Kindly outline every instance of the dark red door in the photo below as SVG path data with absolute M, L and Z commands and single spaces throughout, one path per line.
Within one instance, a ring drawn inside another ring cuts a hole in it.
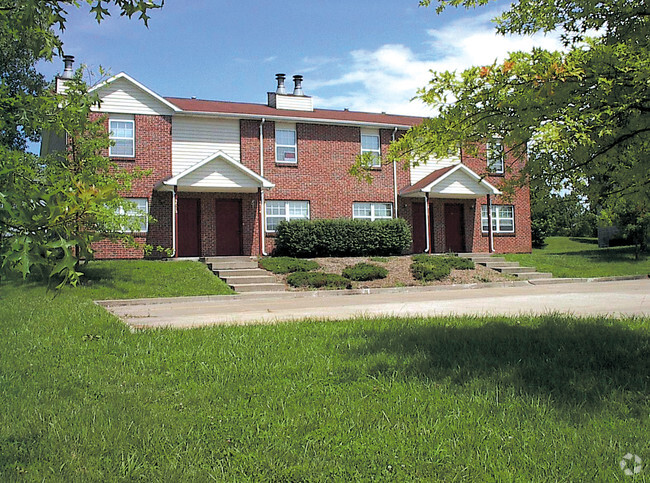
M 464 233 L 464 216 L 463 205 L 459 204 L 445 204 L 444 208 L 445 224 L 446 251 L 457 252 L 465 252 Z
M 180 257 L 193 257 L 200 256 L 200 200 L 192 198 L 180 198 L 177 200 L 178 218 L 178 240 L 177 255 Z
M 238 255 L 242 255 L 241 224 L 241 200 L 216 200 L 216 255 L 223 256 Z
M 422 253 L 426 248 L 426 222 L 424 208 L 426 203 L 413 203 L 412 208 L 413 224 L 412 228 L 413 244 L 414 253 Z M 429 208 L 429 223 L 431 228 L 433 225 L 432 214 L 432 210 Z M 433 252 L 433 240 L 431 240 L 431 247 Z M 429 231 L 432 235 L 433 230 Z

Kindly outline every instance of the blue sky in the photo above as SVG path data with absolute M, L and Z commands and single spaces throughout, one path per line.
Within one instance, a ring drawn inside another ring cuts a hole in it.
M 431 113 L 425 106 L 409 100 L 430 78 L 429 70 L 461 69 L 476 64 L 487 64 L 513 50 L 528 50 L 534 45 L 559 49 L 557 36 L 528 38 L 495 36 L 490 19 L 509 3 L 500 0 L 478 10 L 451 9 L 437 16 L 433 8 L 420 8 L 417 0 L 304 0 L 292 2 L 197 0 L 166 0 L 164 9 L 152 12 L 148 30 L 141 22 L 114 16 L 97 25 L 88 12 L 88 6 L 71 10 L 63 37 L 65 53 L 76 56 L 76 64 L 85 63 L 98 81 L 99 66 L 114 74 L 124 71 L 161 95 L 233 101 L 265 103 L 267 91 L 275 90 L 275 73 L 303 74 L 305 94 L 314 96 L 314 107 L 425 115 Z M 41 64 L 40 69 L 49 78 L 62 70 L 60 59 L 55 59 L 53 64 Z

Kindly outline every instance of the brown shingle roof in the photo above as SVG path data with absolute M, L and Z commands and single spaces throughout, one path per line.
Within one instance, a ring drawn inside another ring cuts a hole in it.
M 432 183 L 451 170 L 457 167 L 457 165 L 452 165 L 447 167 L 436 170 L 432 172 L 428 175 L 416 183 L 401 190 L 399 195 L 405 195 L 410 193 L 419 191 Z
M 315 109 L 311 111 L 286 110 L 273 108 L 263 104 L 245 103 L 166 97 L 164 98 L 184 111 L 229 114 L 238 114 L 252 116 L 285 117 L 289 118 L 310 119 L 337 122 L 350 122 L 374 124 L 383 124 L 389 126 L 411 126 L 421 123 L 424 118 L 420 117 L 350 111 Z

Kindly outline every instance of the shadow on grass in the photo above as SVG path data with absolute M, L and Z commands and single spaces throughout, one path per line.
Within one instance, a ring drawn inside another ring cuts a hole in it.
M 636 257 L 636 251 L 634 247 L 625 246 L 625 247 L 579 251 L 571 251 L 550 253 L 546 256 L 570 256 L 584 258 L 588 258 L 598 262 L 608 263 L 609 262 L 637 262 L 646 260 L 648 258 L 648 254 L 640 253 L 638 260 Z
M 541 318 L 541 324 L 534 326 L 523 326 L 502 322 L 471 323 L 471 327 L 453 326 L 396 324 L 394 329 L 384 327 L 380 330 L 367 330 L 363 335 L 367 342 L 357 350 L 350 352 L 351 361 L 375 355 L 374 365 L 368 369 L 371 375 L 392 374 L 450 383 L 461 386 L 481 380 L 489 387 L 510 386 L 520 393 L 548 397 L 561 407 L 598 409 L 605 398 L 616 393 L 630 399 L 630 408 L 636 407 L 647 416 L 647 405 L 650 400 L 650 336 L 647 331 L 632 330 L 622 325 L 575 320 L 552 315 Z
M 570 237 L 569 240 L 572 241 L 585 244 L 596 245 L 598 244 L 598 239 L 594 238 L 578 237 Z

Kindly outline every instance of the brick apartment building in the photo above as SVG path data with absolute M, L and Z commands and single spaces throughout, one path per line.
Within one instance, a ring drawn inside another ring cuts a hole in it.
M 255 255 L 272 253 L 276 225 L 283 220 L 351 217 L 371 220 L 400 217 L 410 222 L 413 233 L 413 252 L 529 252 L 531 248 L 529 188 L 520 188 L 513 199 L 503 200 L 499 187 L 509 175 L 504 168 L 516 161 L 505 158 L 499 141 L 480 147 L 476 156 L 461 155 L 405 169 L 400 165 L 380 163 L 391 141 L 422 120 L 417 117 L 313 108 L 312 98 L 303 94 L 301 76 L 294 76 L 294 89 L 287 94 L 284 75 L 276 75 L 277 87 L 267 94 L 267 104 L 256 104 L 162 97 L 122 72 L 93 88 L 102 101 L 95 114 L 105 116 L 106 127 L 114 143 L 108 155 L 126 170 L 136 165 L 152 171 L 150 175 L 137 181 L 126 196 L 158 221 L 142 224 L 142 232 L 134 235 L 139 242 L 171 248 L 177 257 L 224 255 Z M 104 240 L 95 245 L 96 258 L 142 258 L 144 251 Z M 371 185 L 347 173 L 358 154 L 369 152 L 377 157 Z M 493 207 L 488 218 L 488 204 Z

